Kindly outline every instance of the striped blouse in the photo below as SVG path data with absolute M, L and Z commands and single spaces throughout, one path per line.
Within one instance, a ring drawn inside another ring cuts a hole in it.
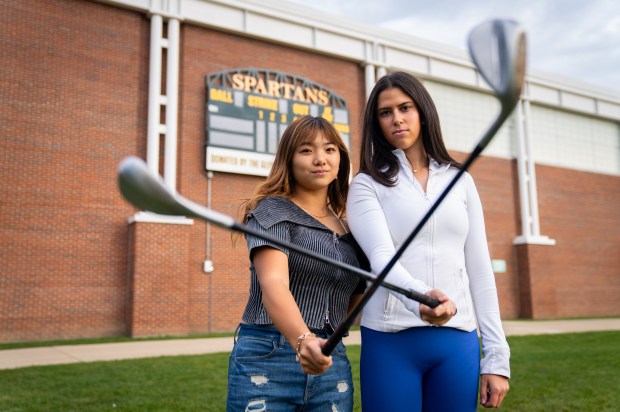
M 350 296 L 355 293 L 362 293 L 366 284 L 356 275 L 306 256 L 286 249 L 254 236 L 248 235 L 246 239 L 251 262 L 255 249 L 267 246 L 283 251 L 288 257 L 289 269 L 289 288 L 299 308 L 306 325 L 311 328 L 323 328 L 326 320 L 334 327 L 344 319 L 347 313 Z M 309 215 L 287 198 L 269 197 L 262 200 L 249 215 L 247 225 L 253 229 L 269 234 L 283 240 L 326 256 L 359 267 L 359 260 L 366 260 L 350 232 L 340 236 Z M 262 303 L 262 293 L 253 263 L 250 267 L 251 278 L 250 295 L 242 319 L 247 323 L 260 325 L 273 324 Z

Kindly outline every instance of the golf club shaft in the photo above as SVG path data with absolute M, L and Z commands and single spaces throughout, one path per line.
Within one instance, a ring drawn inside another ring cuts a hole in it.
M 402 294 L 407 297 L 422 303 L 428 303 L 432 304 L 433 299 L 426 295 L 413 290 L 408 290 L 392 284 L 383 281 L 377 282 L 378 277 L 362 269 L 317 253 L 301 247 L 281 240 L 272 236 L 252 229 L 242 224 L 235 222 L 229 229 L 260 238 L 274 244 L 323 262 L 355 274 L 363 279 L 374 283 L 378 283 L 378 285 Z
M 167 187 L 159 177 L 151 173 L 143 160 L 136 157 L 130 157 L 123 160 L 119 168 L 119 187 L 123 195 L 128 201 L 141 210 L 167 215 L 176 215 L 192 217 L 214 224 L 222 228 L 239 232 L 266 240 L 272 243 L 331 265 L 357 275 L 367 281 L 375 282 L 376 276 L 362 269 L 325 256 L 282 240 L 271 235 L 254 230 L 243 224 L 237 222 L 231 217 L 200 205 L 189 200 Z M 381 281 L 380 285 L 420 302 L 428 302 L 430 298 L 418 292 L 409 290 Z
M 480 141 L 466 160 L 455 176 L 416 226 L 411 233 L 392 258 L 372 283 L 368 287 L 359 302 L 350 311 L 345 319 L 341 322 L 322 348 L 322 353 L 329 356 L 338 343 L 346 334 L 370 298 L 374 293 L 409 245 L 460 178 L 488 144 L 492 138 L 499 129 L 511 111 L 503 108 L 496 119 L 483 136 Z M 439 302 L 435 299 L 431 302 L 425 302 L 415 299 L 417 301 L 433 308 L 438 306 Z
M 377 279 L 383 279 L 396 263 L 421 229 L 457 182 L 470 166 L 486 147 L 492 138 L 499 129 L 507 117 L 510 112 L 506 113 L 503 109 L 494 122 L 485 133 L 477 145 L 460 168 L 455 176 L 446 187 L 431 207 L 419 222 L 405 241 L 400 247 L 382 271 L 377 277 Z

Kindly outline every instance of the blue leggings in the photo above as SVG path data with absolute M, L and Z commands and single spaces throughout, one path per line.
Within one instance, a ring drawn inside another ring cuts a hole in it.
M 416 327 L 393 333 L 380 332 L 362 327 L 361 372 L 361 385 L 362 407 L 364 412 L 396 412 L 475 411 L 477 407 L 480 355 L 477 331 L 467 332 L 452 328 Z

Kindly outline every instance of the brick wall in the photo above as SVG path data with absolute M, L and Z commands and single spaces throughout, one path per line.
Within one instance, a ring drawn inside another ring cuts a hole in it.
M 474 163 L 469 171 L 474 179 L 483 206 L 489 251 L 491 259 L 504 260 L 506 264 L 506 273 L 495 273 L 500 306 L 500 311 L 503 318 L 512 319 L 520 316 L 519 311 L 517 265 L 517 258 L 513 243 L 514 238 L 520 234 L 519 213 L 518 184 L 516 178 L 516 161 L 481 156 Z M 457 155 L 458 160 L 464 160 L 464 155 Z
M 143 222 L 136 222 L 129 226 L 130 277 L 129 281 L 129 307 L 128 332 L 131 337 L 167 335 L 185 335 L 190 332 L 189 323 L 191 287 L 189 274 L 190 238 L 192 226 L 183 224 L 170 224 Z
M 126 333 L 127 285 L 127 219 L 133 211 L 117 194 L 115 179 L 117 164 L 125 155 L 144 152 L 146 125 L 149 21 L 143 15 L 91 2 L 67 0 L 1 1 L 0 28 L 0 176 L 1 185 L 0 212 L 0 341 L 119 335 Z
M 136 211 L 121 198 L 116 187 L 116 168 L 121 159 L 129 155 L 145 156 L 148 74 L 149 20 L 141 14 L 93 2 L 68 0 L 1 2 L 3 12 L 0 16 L 0 160 L 1 195 L 0 200 L 0 341 L 106 336 L 197 333 L 233 330 L 239 320 L 247 298 L 249 282 L 245 240 L 219 228 L 212 227 L 209 240 L 205 222 L 196 221 L 190 227 L 142 223 L 128 225 L 127 220 Z M 619 230 L 620 178 L 538 165 L 537 170 L 542 233 L 556 240 L 558 245 L 515 247 L 511 242 L 521 233 L 515 161 L 482 157 L 471 168 L 484 207 L 491 258 L 506 260 L 507 272 L 496 274 L 503 318 L 620 315 L 620 239 Z M 178 191 L 198 203 L 206 205 L 209 181 L 204 170 L 205 112 L 205 74 L 244 66 L 288 72 L 321 83 L 343 97 L 349 103 L 354 170 L 359 163 L 360 114 L 364 103 L 363 69 L 356 63 L 184 23 L 181 28 Z M 249 197 L 262 178 L 214 172 L 210 181 L 212 209 L 237 217 L 241 201 Z M 213 259 L 215 271 L 208 275 L 201 269 L 206 258 Z
M 145 156 L 148 82 L 149 21 L 144 15 L 94 2 L 59 0 L 44 2 L 27 0 L 20 2 L 3 2 L 0 80 L 3 92 L 0 102 L 2 116 L 0 149 L 2 181 L 1 215 L 0 341 L 45 339 L 144 334 L 135 330 L 133 304 L 136 298 L 129 278 L 141 276 L 128 262 L 133 253 L 137 261 L 147 262 L 157 244 L 131 245 L 127 219 L 136 211 L 119 196 L 116 186 L 116 167 L 126 155 Z M 335 90 L 348 101 L 352 119 L 352 136 L 360 135 L 356 114 L 363 103 L 362 70 L 357 64 L 210 30 L 183 25 L 182 30 L 178 174 L 178 191 L 200 203 L 206 203 L 207 179 L 204 169 L 205 103 L 204 76 L 210 72 L 250 66 L 280 70 L 307 77 Z M 239 320 L 248 292 L 248 263 L 243 237 L 237 238 L 235 248 L 229 232 L 212 227 L 210 248 L 216 270 L 210 275 L 201 271 L 206 255 L 206 224 L 197 221 L 188 231 L 187 274 L 190 292 L 183 310 L 174 312 L 178 318 L 184 310 L 189 333 L 232 330 Z M 261 178 L 218 173 L 212 179 L 213 209 L 236 216 L 240 202 L 250 196 Z M 162 286 L 168 274 L 162 268 L 159 279 L 148 280 Z M 166 333 L 153 325 L 149 330 L 155 334 Z M 150 229 L 155 234 L 167 229 Z
M 491 259 L 506 259 L 507 271 L 496 275 L 502 318 L 551 318 L 574 317 L 615 316 L 620 315 L 620 231 L 618 227 L 620 218 L 620 177 L 597 174 L 540 165 L 536 166 L 541 233 L 555 240 L 557 245 L 512 245 L 514 238 L 521 234 L 521 228 L 516 162 L 482 156 L 473 166 L 471 170 L 483 203 Z
M 589 173 L 538 165 L 536 170 L 540 209 L 541 231 L 558 242 L 554 247 L 535 246 L 529 248 L 531 294 L 538 298 L 532 299 L 532 317 L 537 318 L 603 316 L 620 315 L 620 207 L 620 177 Z

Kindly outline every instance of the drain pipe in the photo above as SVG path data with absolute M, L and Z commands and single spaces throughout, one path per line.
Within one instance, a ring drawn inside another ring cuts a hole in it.
M 206 226 L 206 248 L 205 253 L 206 255 L 203 267 L 204 272 L 210 276 L 209 283 L 209 315 L 208 332 L 212 333 L 213 315 L 213 291 L 214 287 L 213 272 L 214 270 L 212 256 L 211 224 L 207 221 Z M 212 171 L 207 171 L 207 208 L 211 209 L 211 192 L 213 173 Z

